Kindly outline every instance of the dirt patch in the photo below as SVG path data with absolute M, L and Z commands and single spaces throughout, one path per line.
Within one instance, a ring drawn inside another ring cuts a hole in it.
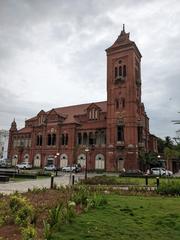
M 66 202 L 70 197 L 70 192 L 68 191 L 55 190 L 51 189 L 49 190 L 45 189 L 47 190 L 40 190 L 32 191 L 25 193 L 22 194 L 22 196 L 26 197 L 35 210 L 35 226 L 37 233 L 37 239 L 39 240 L 43 239 L 43 220 L 47 220 L 49 212 L 49 210 L 56 206 L 62 202 Z M 0 214 L 3 214 L 2 213 L 7 215 L 5 219 L 4 223 L 1 223 L 0 230 L 0 237 L 5 240 L 21 240 L 21 235 L 19 226 L 15 224 L 12 218 L 9 207 L 9 196 L 4 196 L 3 198 L 4 206 L 1 206 L 0 210 Z

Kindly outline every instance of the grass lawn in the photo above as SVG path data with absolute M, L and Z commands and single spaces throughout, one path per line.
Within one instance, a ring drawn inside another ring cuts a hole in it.
M 54 234 L 53 240 L 86 240 L 84 239 L 93 240 L 121 240 L 119 239 L 128 240 L 132 239 L 145 240 L 180 240 L 180 198 L 160 197 L 121 196 L 117 195 L 107 195 L 108 204 L 95 210 L 91 209 L 87 213 L 83 213 L 76 217 L 73 223 L 68 225 L 63 225 L 58 233 Z
M 103 175 L 105 176 L 96 176 L 87 180 L 87 184 L 98 185 L 96 184 L 109 185 L 124 185 L 143 186 L 146 184 L 145 177 L 125 177 L 111 176 L 107 176 Z M 179 182 L 180 184 L 180 178 L 166 177 L 160 177 L 159 180 L 160 180 L 160 184 L 164 182 L 166 183 L 171 182 Z M 153 177 L 148 177 L 148 186 L 156 186 L 156 178 L 155 176 Z

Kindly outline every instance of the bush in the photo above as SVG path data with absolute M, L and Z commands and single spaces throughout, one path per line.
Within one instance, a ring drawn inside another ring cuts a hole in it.
M 178 196 L 180 196 L 180 183 L 175 181 L 171 181 L 171 182 L 164 183 L 160 184 L 160 185 L 157 189 L 157 193 L 161 194 L 162 195 Z
M 33 219 L 33 210 L 32 206 L 31 206 L 27 204 L 25 205 L 21 208 L 20 208 L 15 215 L 15 223 L 21 226 L 27 226 L 29 222 L 30 223 L 31 223 Z
M 77 204 L 87 205 L 85 204 L 87 204 L 87 200 L 90 194 L 89 189 L 88 191 L 87 187 L 83 186 L 80 186 L 78 190 L 77 188 L 77 191 L 74 192 L 71 199 L 73 201 Z
M 26 203 L 26 199 L 17 194 L 13 195 L 10 197 L 10 208 L 13 213 L 15 213 L 21 209 Z
M 32 206 L 27 200 L 27 199 L 22 197 L 22 196 L 16 194 L 10 197 L 10 208 L 14 217 L 15 221 L 15 223 L 21 226 L 26 226 L 32 222 L 34 217 L 34 210 Z
M 21 228 L 22 238 L 24 240 L 35 240 L 36 238 L 36 231 L 34 227 L 29 225 L 29 226 L 25 228 Z

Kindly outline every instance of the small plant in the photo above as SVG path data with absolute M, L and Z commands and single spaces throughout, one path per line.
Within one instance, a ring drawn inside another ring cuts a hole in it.
M 32 222 L 34 218 L 34 210 L 30 203 L 28 202 L 26 198 L 24 198 L 20 195 L 16 195 L 18 194 L 11 196 L 10 201 L 10 208 L 14 217 L 15 221 L 15 223 L 21 226 L 26 226 Z
M 35 240 L 36 238 L 36 234 L 37 236 L 35 228 L 33 226 L 29 225 L 29 226 L 25 228 L 21 228 L 22 239 L 25 240 Z
M 44 234 L 44 239 L 47 240 L 51 240 L 52 238 L 52 230 L 50 225 L 47 221 L 43 221 L 44 228 L 44 232 L 43 236 Z
M 88 191 L 87 187 L 83 186 L 80 186 L 78 190 L 74 192 L 74 193 L 72 197 L 72 202 L 73 200 L 76 204 L 80 204 L 85 205 L 87 204 L 87 200 L 90 194 L 89 189 Z
M 52 227 L 58 223 L 60 216 L 61 211 L 63 207 L 63 203 L 62 203 L 56 207 L 51 209 L 50 211 L 49 209 L 49 221 L 50 227 Z
M 72 222 L 76 215 L 75 209 L 75 205 L 69 204 L 67 206 L 62 209 L 62 214 L 61 216 L 62 222 L 67 224 Z
M 15 223 L 21 226 L 27 226 L 29 222 L 30 223 L 31 223 L 33 218 L 33 209 L 31 205 L 25 204 L 27 205 L 21 206 L 23 207 L 19 209 L 15 215 Z
M 93 208 L 95 208 L 106 205 L 107 203 L 107 199 L 105 195 L 99 194 L 94 193 L 93 197 L 88 199 L 87 200 L 87 208 L 86 206 L 85 211 L 88 211 L 88 209 Z
M 26 203 L 26 202 L 25 198 L 22 197 L 18 194 L 14 194 L 16 195 L 12 195 L 10 198 L 10 208 L 13 213 L 15 213 L 21 209 Z

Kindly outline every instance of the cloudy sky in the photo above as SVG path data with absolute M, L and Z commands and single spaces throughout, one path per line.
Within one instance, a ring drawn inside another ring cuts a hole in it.
M 180 114 L 176 113 L 180 110 L 180 0 L 159 0 L 155 1 L 140 0 L 136 1 L 130 0 L 6 0 L 0 0 L 0 128 L 9 129 L 11 122 L 15 117 L 19 128 L 23 127 L 24 120 L 37 114 L 41 109 L 48 110 L 55 107 L 106 100 L 106 56 L 104 50 L 114 42 L 122 29 L 122 23 L 126 24 L 126 31 L 130 33 L 131 40 L 135 41 L 143 56 L 142 61 L 142 98 L 145 104 L 147 113 L 150 118 L 150 128 L 152 133 L 162 137 L 169 135 L 174 137 L 179 125 L 172 125 L 171 119 L 180 119 Z

